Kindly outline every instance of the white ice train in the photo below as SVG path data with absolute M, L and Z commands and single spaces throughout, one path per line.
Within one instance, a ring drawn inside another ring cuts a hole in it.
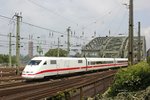
M 62 57 L 34 57 L 25 67 L 22 73 L 22 77 L 26 79 L 38 79 L 43 78 L 47 76 L 51 76 L 58 75 L 74 73 L 79 72 L 84 72 L 93 70 L 106 69 L 118 67 L 128 66 L 128 59 L 124 58 L 85 58 L 80 58 Z

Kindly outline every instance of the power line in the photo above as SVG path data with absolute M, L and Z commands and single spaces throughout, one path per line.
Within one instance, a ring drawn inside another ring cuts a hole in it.
M 5 18 L 11 20 L 13 19 L 2 15 L 0 15 L 0 17 Z
M 32 24 L 27 22 L 21 21 L 21 22 L 30 26 L 31 26 L 45 30 L 57 33 L 64 35 L 68 35 L 66 34 L 65 33 L 54 30 L 47 28 L 46 28 Z M 12 21 L 12 18 L 7 17 L 2 15 L 0 15 L 0 17 L 6 18 L 7 19 L 11 19 Z M 71 37 L 78 38 L 77 36 L 73 36 Z M 13 19 L 13 20 L 17 21 L 16 20 L 16 19 Z
M 118 29 L 116 29 L 116 33 L 118 33 L 122 25 L 123 21 L 126 21 L 124 20 L 127 15 L 127 12 L 124 12 L 124 13 L 119 25 L 118 24 Z
M 104 19 L 106 15 L 111 14 L 112 11 L 109 11 L 108 13 L 104 15 L 100 18 L 97 19 L 89 24 L 88 24 L 83 27 L 84 29 L 87 28 L 87 27 L 92 25 L 93 24 L 97 23 L 98 21 L 103 19 L 103 17 Z
M 28 0 L 29 2 L 37 6 L 46 10 L 51 13 L 64 19 L 76 25 L 78 25 L 78 24 L 71 20 L 55 12 L 54 11 L 47 8 L 39 4 L 38 3 L 31 0 Z
M 53 30 L 52 29 L 44 28 L 40 26 L 35 25 L 25 22 L 21 21 L 21 22 L 30 26 L 31 26 L 45 30 L 50 31 L 57 33 L 64 34 L 62 35 L 67 35 L 67 34 Z M 71 34 L 71 38 L 75 38 L 85 40 L 87 40 L 86 36 L 85 39 L 80 37 L 81 36 L 76 36 Z M 1 17 L 11 20 L 9 19 L 14 20 L 16 21 L 16 19 L 14 19 L 1 15 L 0 16 Z M 29 38 L 26 37 L 22 37 L 22 38 L 27 40 Z M 47 44 L 48 45 L 55 46 L 55 44 Z M 39 40 L 37 39 L 31 39 L 37 41 Z M 46 44 L 41 44 L 41 45 L 45 45 Z M 14 37 L 16 37 L 15 35 Z M 72 32 L 71 31 L 71 33 L 72 33 Z M 21 43 L 22 43 L 22 42 L 21 41 Z M 66 44 L 66 43 L 65 42 L 65 44 Z
M 58 33 L 62 35 L 66 35 L 67 37 L 67 34 L 65 33 L 54 30 L 47 28 L 46 28 L 32 24 L 27 22 L 21 21 L 22 23 L 27 25 L 35 27 L 41 29 L 49 31 L 56 33 Z M 83 38 L 80 38 L 80 36 L 76 36 L 72 35 L 71 38 L 81 39 L 82 40 L 89 41 L 87 37 Z M 0 17 L 5 18 L 11 20 L 15 20 L 16 22 L 16 19 L 14 19 L 1 15 L 0 16 Z
M 67 34 L 54 30 L 47 28 L 46 28 L 32 24 L 27 22 L 21 21 L 21 22 L 30 26 L 31 26 L 42 29 L 53 32 L 62 34 L 67 35 Z M 0 17 L 5 18 L 11 20 L 15 20 L 16 22 L 16 19 L 12 19 L 12 18 L 1 15 L 0 16 Z
M 0 36 L 8 37 L 8 35 L 0 34 Z

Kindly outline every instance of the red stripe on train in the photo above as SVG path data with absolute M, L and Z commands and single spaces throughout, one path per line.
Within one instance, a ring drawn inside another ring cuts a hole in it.
M 90 68 L 103 67 L 112 66 L 116 67 L 123 66 L 127 65 L 127 63 L 122 63 L 124 64 L 102 64 L 95 66 L 88 66 L 80 67 L 66 68 L 62 68 L 49 70 L 45 70 L 38 72 L 34 74 L 21 74 L 24 75 L 34 75 L 46 73 L 51 72 L 63 71 L 72 70 L 85 69 Z

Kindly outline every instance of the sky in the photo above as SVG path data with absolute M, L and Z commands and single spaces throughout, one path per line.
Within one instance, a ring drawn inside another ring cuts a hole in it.
M 67 48 L 66 40 L 67 42 L 67 29 L 69 26 L 72 32 L 70 39 L 71 47 L 72 50 L 79 47 L 80 48 L 85 45 L 91 40 L 96 37 L 103 36 L 108 36 L 110 30 L 110 36 L 118 36 L 118 34 L 122 34 L 126 36 L 128 35 L 128 14 L 129 16 L 128 10 L 129 0 L 0 0 L 0 54 L 8 54 L 8 49 L 9 51 L 8 45 L 9 41 L 8 34 L 11 32 L 15 37 L 16 31 L 16 25 L 14 20 L 12 20 L 17 18 L 13 16 L 18 12 L 22 18 L 20 30 L 21 41 L 21 48 L 20 53 L 24 55 L 28 55 L 28 41 L 33 41 L 34 45 L 34 54 L 37 54 L 36 50 L 36 46 L 40 44 L 43 49 L 44 53 L 50 48 L 56 48 L 58 44 L 58 37 L 60 41 L 60 45 L 64 46 L 60 48 Z M 141 35 L 146 37 L 146 41 L 147 49 L 150 48 L 150 19 L 149 21 L 150 15 L 150 5 L 148 0 L 134 0 L 134 34 L 136 37 L 137 33 L 138 22 L 141 21 Z M 12 45 L 12 51 L 15 55 L 15 45 Z M 12 37 L 12 44 L 15 44 L 15 39 L 16 38 Z M 29 38 L 30 35 L 30 40 Z

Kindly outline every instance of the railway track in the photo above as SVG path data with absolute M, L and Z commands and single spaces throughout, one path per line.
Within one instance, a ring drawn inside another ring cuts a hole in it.
M 0 78 L 0 82 L 5 82 L 13 80 L 22 80 L 24 79 L 20 76 L 10 76 L 8 77 L 2 77 Z
M 14 81 L 16 82 L 12 82 L 0 84 L 0 89 L 5 89 L 6 88 L 19 86 L 29 84 L 29 83 L 24 82 L 26 81 Z
M 56 95 L 59 92 L 75 88 L 79 88 L 79 87 L 87 85 L 97 81 L 98 80 L 102 80 L 104 78 L 108 78 L 113 76 L 116 71 L 108 71 L 106 72 L 102 72 L 91 74 L 85 75 L 74 77 L 69 78 L 55 81 L 52 81 L 40 82 L 32 84 L 24 84 L 13 86 L 0 86 L 0 99 L 3 100 L 8 100 L 25 99 L 39 99 Z
M 23 81 L 22 77 L 19 75 L 18 76 L 16 72 L 17 68 L 2 68 L 1 66 L 0 71 L 0 84 L 9 83 L 11 82 L 12 83 L 15 81 Z M 23 68 L 24 67 L 20 67 L 19 71 L 20 69 L 20 74 L 22 72 Z

